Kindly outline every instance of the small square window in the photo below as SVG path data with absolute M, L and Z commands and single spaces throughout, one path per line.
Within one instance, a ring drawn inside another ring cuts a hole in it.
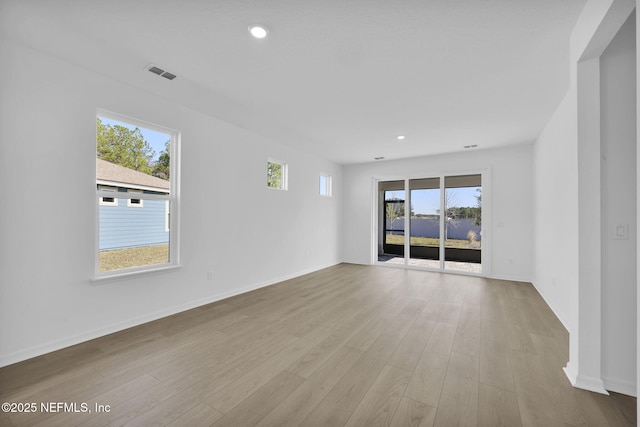
M 332 195 L 332 177 L 330 176 L 321 175 L 319 179 L 319 194 L 323 196 L 331 197 Z
M 127 206 L 130 207 L 137 207 L 141 208 L 145 205 L 144 204 L 143 200 L 139 198 L 129 198 L 127 201 Z M 140 191 L 130 190 L 127 191 L 130 193 L 136 193 L 141 195 L 144 194 Z
M 102 206 L 118 206 L 118 199 L 114 197 L 100 197 L 99 201 L 99 205 Z M 98 190 L 113 192 L 117 192 L 117 188 L 108 186 L 99 185 Z
M 267 160 L 267 187 L 277 189 L 283 190 L 287 190 L 287 164 L 278 161 L 272 160 Z

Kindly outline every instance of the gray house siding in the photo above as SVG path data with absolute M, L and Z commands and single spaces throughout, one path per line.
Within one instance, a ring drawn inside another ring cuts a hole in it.
M 169 234 L 166 230 L 166 218 L 168 213 L 165 200 L 143 200 L 143 207 L 133 207 L 127 206 L 127 198 L 118 198 L 118 206 L 99 206 L 99 219 L 100 223 L 99 244 L 100 251 L 163 244 L 169 243 Z M 127 192 L 127 189 L 120 187 L 117 192 Z M 113 197 L 118 197 L 116 192 Z M 145 193 L 153 193 L 146 190 Z

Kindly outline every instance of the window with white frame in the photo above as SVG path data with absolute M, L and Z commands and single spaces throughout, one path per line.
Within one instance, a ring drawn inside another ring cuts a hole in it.
M 143 199 L 139 198 L 128 198 L 127 201 L 127 206 L 130 207 L 134 207 L 141 208 L 145 205 Z M 144 193 L 141 191 L 128 189 L 128 192 L 142 195 Z
M 99 206 L 118 206 L 118 198 L 111 196 L 104 196 L 99 198 Z M 97 186 L 98 190 L 100 190 L 104 193 L 113 193 L 117 192 L 117 188 L 115 187 L 100 185 Z
M 267 160 L 267 187 L 270 188 L 283 190 L 287 190 L 288 186 L 287 180 L 288 176 L 287 164 L 283 162 L 272 159 Z
M 179 170 L 179 132 L 110 112 L 99 111 L 97 118 L 96 160 L 97 206 L 96 225 L 98 238 L 96 244 L 96 277 L 99 278 L 155 270 L 178 265 L 179 200 L 178 196 Z M 118 203 L 118 199 L 126 199 L 126 203 Z
M 328 175 L 320 175 L 319 180 L 319 194 L 323 196 L 331 197 L 332 195 L 332 177 Z

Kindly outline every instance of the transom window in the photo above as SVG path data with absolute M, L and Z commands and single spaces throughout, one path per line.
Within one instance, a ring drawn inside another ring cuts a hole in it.
M 287 164 L 283 162 L 277 160 L 269 159 L 267 162 L 267 187 L 270 188 L 282 190 L 287 190 Z
M 319 194 L 323 196 L 331 197 L 332 195 L 332 177 L 330 176 L 321 175 L 319 178 Z

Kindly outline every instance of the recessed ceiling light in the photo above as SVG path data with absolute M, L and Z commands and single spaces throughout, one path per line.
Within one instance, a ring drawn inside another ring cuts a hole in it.
M 398 135 L 397 138 L 397 140 L 403 140 L 407 137 L 403 135 L 402 135 Z
M 249 29 L 250 34 L 255 38 L 259 39 L 263 39 L 267 36 L 268 32 L 266 28 L 261 26 L 250 26 Z

